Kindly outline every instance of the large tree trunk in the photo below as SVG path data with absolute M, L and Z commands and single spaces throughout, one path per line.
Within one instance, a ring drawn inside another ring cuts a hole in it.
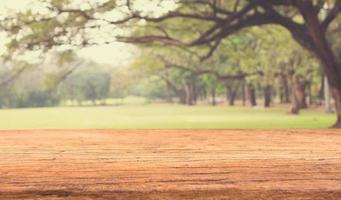
M 307 87 L 307 83 L 305 82 L 301 83 L 300 83 L 297 85 L 298 89 L 297 87 L 296 94 L 298 99 L 299 105 L 301 109 L 305 109 L 308 108 L 307 99 L 307 93 L 306 91 Z
M 166 96 L 166 102 L 168 103 L 172 103 L 173 102 L 172 95 L 172 89 L 170 85 L 168 84 L 170 83 L 166 83 L 166 89 L 167 87 Z
M 199 87 L 197 93 L 198 93 L 197 96 L 199 97 L 197 97 L 200 101 L 204 101 L 207 100 L 207 90 L 205 85 L 203 83 L 203 85 Z
M 293 76 L 292 79 L 291 83 L 292 89 L 291 88 L 292 93 L 291 104 L 290 113 L 295 115 L 299 114 L 301 108 L 300 105 L 299 100 L 298 93 L 300 93 L 299 91 L 299 87 L 297 86 L 298 84 L 297 77 Z
M 231 89 L 229 85 L 226 84 L 225 86 L 225 90 L 226 100 L 228 103 L 229 99 L 229 94 Z
M 231 92 L 229 96 L 229 104 L 230 106 L 234 106 L 235 104 L 236 94 L 237 92 L 238 91 L 235 90 L 231 91 Z
M 176 93 L 179 99 L 179 103 L 185 105 L 186 105 L 187 101 L 186 103 L 186 96 L 185 92 L 181 91 L 180 91 Z
M 324 92 L 324 87 L 325 87 L 324 83 L 329 81 L 327 79 L 324 75 L 321 75 L 320 86 L 318 94 L 317 105 L 322 105 L 322 103 L 324 100 L 325 93 Z
M 299 104 L 296 98 L 294 96 L 292 99 L 292 104 L 290 109 L 290 113 L 295 115 L 299 114 L 300 110 Z
M 341 81 L 340 83 L 340 87 L 333 86 L 332 89 L 332 93 L 334 97 L 335 105 L 335 110 L 337 115 L 337 119 L 336 123 L 331 127 L 336 128 L 341 128 Z
M 246 104 L 246 96 L 245 92 L 246 94 L 245 89 L 245 82 L 243 82 L 242 85 L 242 94 L 241 92 L 242 98 L 242 105 L 245 106 Z
M 269 107 L 271 106 L 272 96 L 272 87 L 270 85 L 266 85 L 264 88 L 264 107 L 268 108 Z
M 323 88 L 324 94 L 324 102 L 325 112 L 329 114 L 333 112 L 331 104 L 331 97 L 329 85 L 327 78 L 325 76 L 324 81 L 324 90 Z
M 335 102 L 335 109 L 337 116 L 337 122 L 332 126 L 335 128 L 341 128 L 341 64 L 337 60 L 330 46 L 327 41 L 326 35 L 326 31 L 320 23 L 318 10 L 314 8 L 312 1 L 295 1 L 295 3 L 302 15 L 305 21 L 305 28 L 298 30 L 294 28 L 288 28 L 293 34 L 294 38 L 303 46 L 310 50 L 311 52 L 315 53 L 318 59 L 320 60 L 324 70 L 325 75 L 327 76 L 328 80 Z
M 190 85 L 191 89 L 191 95 L 192 103 L 194 106 L 197 102 L 197 90 L 196 81 L 196 77 L 193 75 L 192 75 L 190 84 L 191 86 Z
M 193 104 L 197 104 L 198 96 L 197 91 L 197 87 L 195 83 L 193 83 L 192 86 L 192 94 Z
M 321 49 L 316 50 L 319 52 L 321 63 L 322 61 L 324 71 L 328 79 L 328 82 L 330 86 L 331 92 L 334 98 L 335 104 L 335 111 L 337 115 L 337 122 L 331 127 L 337 128 L 341 128 L 341 64 L 337 63 L 336 59 L 333 53 L 329 47 L 325 38 L 321 38 L 321 43 L 323 44 L 321 48 Z
M 307 92 L 308 104 L 309 106 L 313 105 L 313 101 L 312 90 L 312 84 L 310 80 L 307 84 Z
M 213 86 L 211 89 L 211 95 L 212 99 L 211 103 L 214 107 L 217 103 L 216 102 L 216 90 Z
M 306 97 L 306 82 L 301 78 L 298 76 L 293 76 L 292 85 L 292 104 L 290 112 L 293 114 L 299 114 L 300 110 L 306 108 L 307 108 Z
M 186 104 L 186 94 L 185 90 L 181 89 L 178 89 L 169 79 L 165 77 L 160 77 L 162 78 L 166 81 L 167 87 L 168 89 L 172 90 L 176 94 L 179 99 L 179 103 L 182 104 Z
M 281 81 L 280 93 L 280 97 L 281 103 L 290 103 L 290 94 L 289 87 L 288 83 L 287 76 L 283 75 L 282 74 L 281 79 L 280 83 Z
M 184 85 L 185 100 L 185 104 L 188 105 L 193 105 L 193 88 L 192 84 L 189 83 Z
M 248 94 L 248 98 L 252 107 L 257 106 L 256 94 L 256 90 L 254 86 L 251 84 L 249 84 L 248 87 L 247 92 Z
M 235 104 L 235 98 L 236 100 L 239 85 L 235 85 L 237 86 L 232 87 L 234 86 L 226 86 L 226 97 L 228 102 L 230 106 L 234 106 Z
M 293 81 L 292 86 L 292 99 L 291 104 L 290 113 L 295 115 L 299 114 L 299 113 L 301 109 L 300 100 L 299 101 L 300 96 L 303 96 L 302 93 L 297 85 L 298 84 L 297 81 Z
M 325 64 L 324 67 L 328 80 L 330 86 L 331 92 L 334 98 L 335 104 L 335 111 L 337 115 L 337 122 L 331 127 L 336 128 L 341 128 L 341 69 L 340 65 L 336 65 L 334 66 Z M 338 76 L 334 74 L 334 73 L 338 73 Z

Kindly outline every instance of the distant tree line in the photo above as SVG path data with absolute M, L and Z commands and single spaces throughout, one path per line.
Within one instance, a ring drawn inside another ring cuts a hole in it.
M 37 66 L 34 68 L 27 69 L 22 72 L 21 71 L 19 76 L 12 80 L 0 85 L 0 108 L 14 108 L 37 107 L 58 106 L 64 101 L 71 100 L 79 102 L 80 105 L 82 101 L 90 101 L 95 104 L 98 101 L 102 101 L 108 98 L 110 93 L 111 77 L 110 70 L 100 65 L 93 63 L 84 65 L 77 66 L 77 70 L 72 64 L 68 64 L 67 67 L 61 67 L 62 69 L 53 70 L 52 72 L 46 71 L 49 67 L 45 66 Z M 9 77 L 13 70 L 4 70 L 0 73 L 3 77 Z

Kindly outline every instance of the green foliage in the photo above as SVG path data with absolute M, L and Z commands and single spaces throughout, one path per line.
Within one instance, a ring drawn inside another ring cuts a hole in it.
M 132 87 L 130 91 L 131 94 L 139 96 L 144 97 L 151 101 L 156 101 L 161 99 L 165 99 L 167 95 L 166 85 L 164 81 L 157 76 L 150 76 L 145 78 L 144 78 L 137 82 L 137 84 Z
M 66 99 L 81 101 L 84 100 L 91 100 L 93 103 L 97 100 L 103 100 L 109 97 L 110 85 L 111 78 L 110 71 L 102 66 L 97 65 L 92 63 L 93 64 L 83 66 L 72 74 L 64 81 L 61 84 L 58 90 L 59 94 Z
M 64 51 L 58 52 L 58 55 L 56 55 L 57 59 L 56 65 L 57 64 L 58 66 L 62 66 L 66 64 L 69 64 L 77 60 L 77 56 L 75 52 L 71 50 L 68 50 Z
M 0 108 L 13 108 L 34 107 L 39 107 L 54 106 L 58 105 L 60 100 L 58 96 L 45 89 L 43 86 L 42 80 L 43 74 L 38 70 L 34 70 L 30 69 L 32 70 L 25 71 L 21 74 L 19 78 L 17 78 L 11 82 L 1 86 L 0 95 Z M 2 71 L 3 74 L 10 76 L 11 72 Z

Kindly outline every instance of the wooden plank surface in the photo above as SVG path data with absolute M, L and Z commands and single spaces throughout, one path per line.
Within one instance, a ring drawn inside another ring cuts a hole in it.
M 337 130 L 26 130 L 28 131 L 0 131 L 0 199 L 249 199 L 341 199 L 341 131 Z

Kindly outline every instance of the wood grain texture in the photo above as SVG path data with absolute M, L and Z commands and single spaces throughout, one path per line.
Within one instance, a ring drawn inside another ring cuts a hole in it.
M 0 131 L 0 199 L 146 199 L 282 199 L 341 199 L 341 132 L 337 130 L 31 130 L 23 131 Z

